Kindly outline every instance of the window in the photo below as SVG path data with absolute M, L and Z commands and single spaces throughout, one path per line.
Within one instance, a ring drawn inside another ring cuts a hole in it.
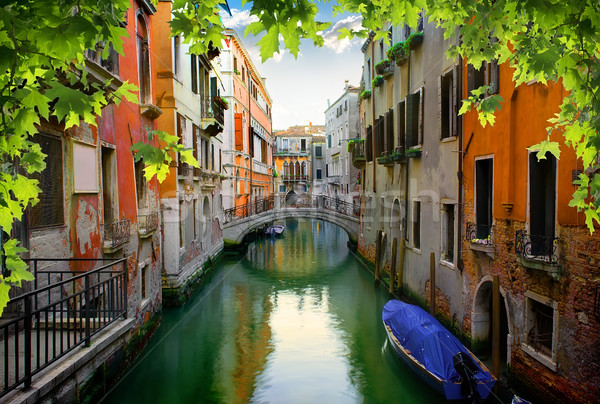
M 375 153 L 374 158 L 382 156 L 384 151 L 385 143 L 384 122 L 384 118 L 380 117 L 375 120 Z
M 552 369 L 556 371 L 556 355 L 558 322 L 557 303 L 547 298 L 530 291 L 526 291 L 526 318 L 525 343 L 523 347 L 526 352 Z
M 467 84 L 469 95 L 472 90 L 476 89 L 484 85 L 489 85 L 490 87 L 484 96 L 487 96 L 499 93 L 499 68 L 496 60 L 489 63 L 484 62 L 478 71 L 472 65 L 468 65 L 467 72 Z
M 318 180 L 322 179 L 322 169 L 316 169 L 316 179 Z
M 385 115 L 385 150 L 389 155 L 394 151 L 394 134 L 393 115 L 393 111 L 391 108 Z
M 332 147 L 332 135 L 327 135 L 327 147 L 330 148 Z
M 281 193 L 285 193 L 286 191 L 286 186 L 284 185 L 280 185 L 279 188 L 279 192 Z
M 141 295 L 141 299 L 143 300 L 147 298 L 147 272 L 148 266 L 144 264 L 143 265 L 143 266 L 140 270 L 140 277 L 141 289 L 140 287 Z
M 553 240 L 555 232 L 555 210 L 556 188 L 556 158 L 547 152 L 545 160 L 538 160 L 535 152 L 530 152 L 529 157 L 529 211 L 530 223 L 531 255 L 536 256 L 548 256 L 552 254 L 553 250 Z
M 211 164 L 211 170 L 214 171 L 215 167 L 215 155 L 214 146 L 215 145 L 211 144 L 211 160 L 210 158 Z
M 150 60 L 149 53 L 148 34 L 144 17 L 142 14 L 138 14 L 137 23 L 137 29 L 136 36 L 137 40 L 139 84 L 140 90 L 140 102 L 143 104 L 147 104 L 151 102 L 150 81 L 151 74 L 150 73 Z
M 242 81 L 245 82 L 246 71 L 245 66 L 242 66 Z
M 475 165 L 475 203 L 477 234 L 477 239 L 487 239 L 491 233 L 493 201 L 493 158 L 484 159 L 476 160 Z
M 62 143 L 60 139 L 49 135 L 39 133 L 34 135 L 32 140 L 36 143 L 40 145 L 42 152 L 47 155 L 45 160 L 46 164 L 45 170 L 40 173 L 34 173 L 30 177 L 38 180 L 41 191 L 39 195 L 39 202 L 31 208 L 30 215 L 30 225 L 32 228 L 59 225 L 64 224 L 64 215 L 63 176 Z
M 283 139 L 282 141 L 283 145 L 282 146 L 282 150 L 285 151 L 289 150 L 289 140 L 287 139 Z
M 193 93 L 198 94 L 198 66 L 197 57 L 194 53 L 191 56 L 191 89 Z
M 438 91 L 439 97 L 438 101 L 440 121 L 440 131 L 442 139 L 452 137 L 457 135 L 457 105 L 458 101 L 457 78 L 456 67 L 438 79 Z
M 412 216 L 413 222 L 412 221 L 413 229 L 413 247 L 420 249 L 420 236 L 421 214 L 421 201 L 413 201 L 413 212 Z
M 103 147 L 101 148 L 102 168 L 102 186 L 104 223 L 112 223 L 118 216 L 117 212 L 118 210 L 118 198 L 116 194 L 117 190 L 116 165 L 116 153 L 114 149 Z
M 237 71 L 238 65 L 237 57 L 234 56 L 233 61 L 233 66 L 234 72 Z
M 177 116 L 177 136 L 179 137 L 178 144 L 185 144 L 184 139 L 185 132 L 186 126 L 186 118 L 178 113 Z M 187 171 L 187 163 L 186 165 L 179 156 L 178 165 L 178 175 L 181 176 L 186 175 Z
M 144 175 L 144 167 L 145 165 L 143 159 L 140 160 L 134 163 L 134 168 L 136 188 L 137 202 L 138 210 L 142 209 L 147 208 L 146 187 L 146 181 Z
M 443 204 L 443 209 L 442 234 L 442 259 L 449 262 L 454 262 L 454 253 L 455 223 L 454 204 Z
M 101 42 L 96 44 L 95 48 L 86 50 L 85 53 L 86 58 L 100 65 L 109 72 L 118 75 L 119 73 L 119 55 L 114 49 L 111 42 L 108 44 L 109 50 L 107 58 L 103 58 L 102 55 L 106 44 L 105 42 Z
M 305 152 L 306 150 L 306 139 L 301 139 L 301 152 Z
M 422 140 L 422 128 L 423 124 L 422 120 L 423 116 L 423 87 L 420 90 L 412 94 L 409 94 L 406 98 L 406 146 L 409 147 L 420 145 Z
M 399 147 L 403 149 L 405 144 L 406 132 L 406 126 L 405 122 L 406 114 L 406 105 L 405 101 L 401 101 L 398 105 L 398 143 Z
M 366 89 L 370 89 L 371 85 L 371 61 L 369 58 L 367 61 L 367 68 L 365 72 L 365 85 Z
M 319 157 L 318 158 L 322 157 L 322 146 L 318 145 L 319 146 L 315 146 L 315 157 Z
M 198 233 L 197 214 L 198 201 L 199 200 L 195 199 L 193 201 L 193 221 L 194 235 L 194 239 L 197 240 L 198 238 Z
M 174 75 L 177 76 L 180 74 L 180 44 L 181 38 L 180 36 L 176 36 L 175 38 L 174 36 L 174 58 L 173 56 L 174 64 Z
M 367 129 L 366 141 L 364 142 L 366 143 L 365 148 L 365 157 L 367 162 L 369 162 L 373 161 L 372 132 L 372 128 L 370 125 Z

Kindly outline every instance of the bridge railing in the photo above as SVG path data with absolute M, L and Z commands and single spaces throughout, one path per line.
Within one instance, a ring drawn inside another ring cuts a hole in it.
M 255 200 L 254 202 L 228 209 L 224 211 L 224 224 L 230 223 L 234 221 L 249 217 L 254 215 L 273 210 L 274 206 L 274 196 L 270 195 L 269 197 L 263 199 Z

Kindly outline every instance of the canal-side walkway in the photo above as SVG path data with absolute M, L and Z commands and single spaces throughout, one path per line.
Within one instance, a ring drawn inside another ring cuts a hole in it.
M 97 334 L 92 340 L 91 347 L 81 346 L 68 353 L 65 357 L 43 370 L 35 376 L 29 389 L 18 388 L 10 392 L 2 398 L 2 404 L 31 404 L 39 402 L 43 397 L 49 398 L 54 402 L 75 402 L 77 393 L 91 377 L 94 372 L 101 364 L 109 361 L 113 355 L 123 348 L 130 339 L 132 329 L 135 323 L 135 318 L 117 320 Z M 72 332 L 64 331 L 62 340 L 65 345 Z M 38 354 L 34 350 L 31 360 L 35 363 Z M 4 366 L 0 373 L 3 381 L 6 370 Z M 24 350 L 19 350 L 20 359 L 24 359 Z M 44 356 L 46 352 L 40 351 L 40 355 Z M 14 357 L 9 357 L 9 360 L 14 360 Z M 56 343 L 60 343 L 60 336 Z M 53 345 L 48 347 L 53 350 Z M 46 338 L 42 334 L 40 338 Z

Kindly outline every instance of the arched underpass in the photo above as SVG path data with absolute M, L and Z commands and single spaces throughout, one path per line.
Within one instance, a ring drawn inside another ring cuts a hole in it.
M 225 245 L 229 247 L 235 247 L 243 244 L 245 236 L 273 221 L 291 218 L 299 218 L 320 219 L 337 225 L 346 231 L 352 244 L 356 245 L 358 241 L 359 213 L 359 206 L 332 198 L 324 196 L 316 196 L 302 195 L 292 201 L 286 201 L 283 196 L 277 196 L 254 202 L 250 205 L 227 210 L 225 214 L 225 222 L 223 230 Z

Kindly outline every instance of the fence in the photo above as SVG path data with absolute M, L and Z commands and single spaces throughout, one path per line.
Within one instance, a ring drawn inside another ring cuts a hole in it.
M 3 361 L 0 372 L 0 398 L 23 383 L 26 388 L 30 387 L 33 376 L 82 344 L 89 346 L 93 336 L 122 316 L 127 317 L 127 270 L 125 257 L 119 260 L 103 259 L 74 259 L 28 259 L 31 270 L 35 276 L 34 290 L 11 299 L 7 312 L 14 313 L 10 317 L 2 319 L 0 326 L 0 350 Z M 101 262 L 99 267 L 89 271 L 75 270 L 71 271 L 68 267 Z M 38 270 L 38 263 L 60 264 L 67 269 L 53 270 Z

